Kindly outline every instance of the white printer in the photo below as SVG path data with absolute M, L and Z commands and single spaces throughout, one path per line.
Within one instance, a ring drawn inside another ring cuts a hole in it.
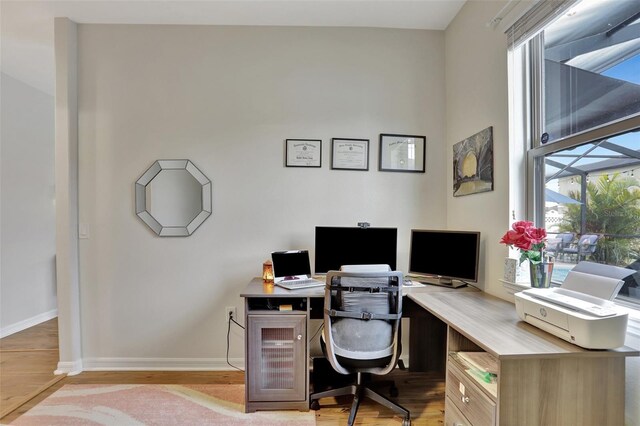
M 515 293 L 515 303 L 518 316 L 523 320 L 541 329 L 569 342 L 588 349 L 613 349 L 624 345 L 628 318 L 628 314 L 611 301 L 617 294 L 624 282 L 622 279 L 636 271 L 629 269 L 583 261 L 571 270 L 560 288 L 534 288 Z

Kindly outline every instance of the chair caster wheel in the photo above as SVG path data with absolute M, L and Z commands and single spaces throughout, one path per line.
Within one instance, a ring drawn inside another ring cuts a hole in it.
M 394 398 L 397 397 L 398 397 L 399 393 L 398 388 L 396 386 L 392 386 L 390 389 L 390 396 Z
M 310 403 L 310 409 L 316 411 L 320 409 L 320 405 L 318 401 L 319 400 L 312 400 Z
M 405 418 L 404 420 L 403 418 L 402 426 L 409 426 L 411 425 L 411 421 L 410 418 Z

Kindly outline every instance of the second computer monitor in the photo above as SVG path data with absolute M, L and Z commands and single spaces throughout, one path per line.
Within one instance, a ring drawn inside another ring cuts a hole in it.
M 315 230 L 315 264 L 314 273 L 323 274 L 331 270 L 339 270 L 342 265 L 365 264 L 386 264 L 390 266 L 392 271 L 396 269 L 397 246 L 397 228 L 381 228 L 371 227 L 367 228 L 353 227 L 331 227 L 317 226 Z
M 428 230 L 411 229 L 411 240 L 409 266 L 409 274 L 434 278 L 438 278 L 440 282 L 444 283 L 456 280 L 467 282 L 478 282 L 480 240 L 480 231 Z

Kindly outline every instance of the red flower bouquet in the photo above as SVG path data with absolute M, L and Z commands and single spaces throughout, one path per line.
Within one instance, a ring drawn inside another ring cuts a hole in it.
M 541 263 L 544 259 L 544 250 L 546 247 L 546 238 L 547 236 L 545 228 L 538 228 L 534 227 L 533 222 L 527 221 L 519 221 L 512 224 L 512 229 L 506 232 L 499 242 L 518 249 L 522 255 L 520 255 L 519 264 L 525 260 L 529 260 L 533 264 Z

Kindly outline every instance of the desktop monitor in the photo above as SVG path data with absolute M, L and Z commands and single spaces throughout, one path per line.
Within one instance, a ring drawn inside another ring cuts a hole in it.
M 478 282 L 478 276 L 480 232 L 470 231 L 435 230 L 424 230 L 412 229 L 411 234 L 411 239 L 409 269 L 409 274 L 418 276 L 418 281 L 423 276 L 429 283 L 451 285 L 453 280 L 464 282 Z
M 315 231 L 315 274 L 323 274 L 331 270 L 340 270 L 341 265 L 368 264 L 388 264 L 392 270 L 396 270 L 397 242 L 397 228 L 386 228 L 370 227 L 366 228 L 356 227 L 332 227 L 316 226 Z

